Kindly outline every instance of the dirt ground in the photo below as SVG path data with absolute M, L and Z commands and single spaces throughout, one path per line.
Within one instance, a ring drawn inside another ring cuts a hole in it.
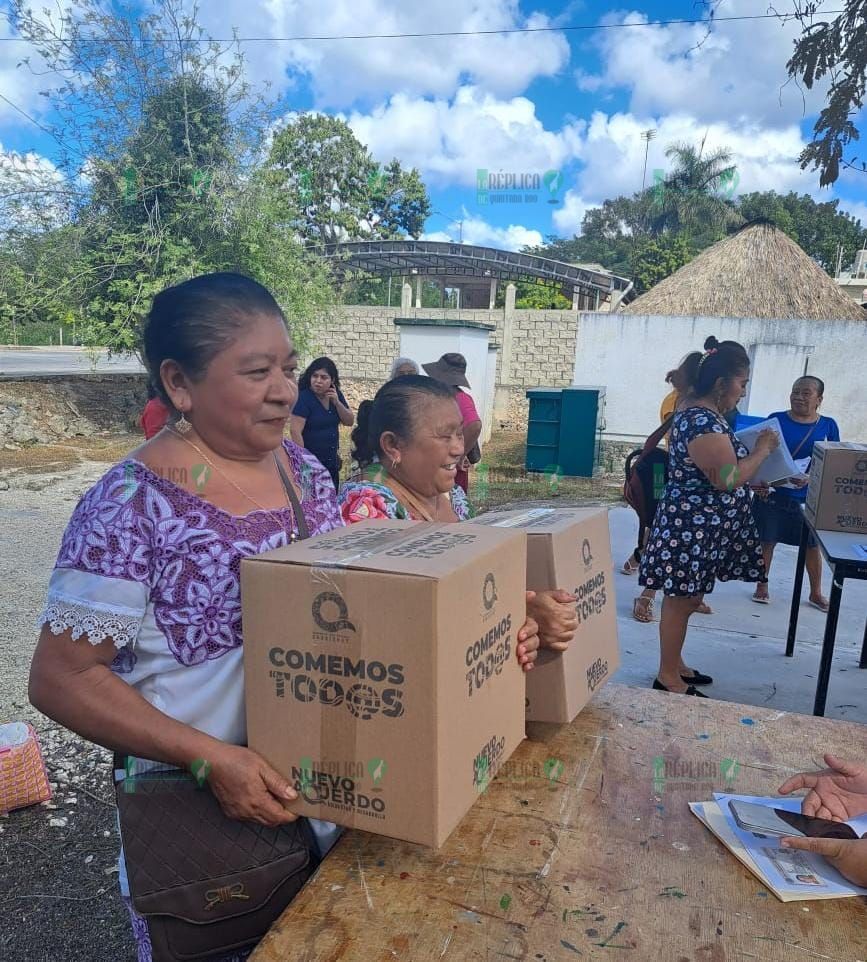
M 78 498 L 105 470 L 108 464 L 139 443 L 141 439 L 132 436 L 88 439 L 0 452 L 0 720 L 30 720 L 39 734 L 54 794 L 50 802 L 0 817 L 0 960 L 15 962 L 134 962 L 135 954 L 126 913 L 117 896 L 117 837 L 107 752 L 74 735 L 35 711 L 27 701 L 27 673 L 37 633 L 36 624 L 62 534 Z

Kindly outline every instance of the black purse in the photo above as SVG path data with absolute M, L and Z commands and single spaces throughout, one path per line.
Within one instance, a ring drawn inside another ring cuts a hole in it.
M 318 848 L 306 818 L 275 828 L 227 818 L 210 789 L 180 769 L 124 776 L 115 786 L 121 836 L 131 899 L 136 912 L 147 920 L 154 962 L 190 962 L 255 946 L 313 873 L 319 862 Z M 309 530 L 295 490 L 275 453 L 275 463 L 293 510 L 300 539 L 309 538 Z M 126 770 L 122 757 L 115 755 L 115 771 Z

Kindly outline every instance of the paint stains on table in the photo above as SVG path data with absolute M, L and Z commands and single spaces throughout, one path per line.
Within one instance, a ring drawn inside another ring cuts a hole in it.
M 662 897 L 682 899 L 686 897 L 686 894 L 678 888 L 674 886 L 667 886 L 658 894 Z

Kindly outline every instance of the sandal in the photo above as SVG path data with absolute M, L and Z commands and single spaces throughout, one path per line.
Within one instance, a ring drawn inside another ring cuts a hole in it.
M 823 596 L 818 600 L 811 598 L 807 601 L 809 605 L 824 613 L 828 613 L 830 608 L 829 602 Z
M 639 571 L 639 564 L 635 562 L 631 556 L 623 563 L 621 570 L 625 575 L 631 576 L 635 574 Z
M 713 614 L 713 609 L 703 601 L 696 609 L 696 613 L 700 614 L 709 615 Z
M 768 583 L 767 577 L 763 580 L 759 581 L 751 600 L 758 604 L 770 605 L 770 600 L 767 587 Z M 762 587 L 764 587 L 765 594 L 760 596 L 759 592 Z
M 639 596 L 634 599 L 633 606 L 633 618 L 640 623 L 654 623 L 654 599 L 643 596 Z

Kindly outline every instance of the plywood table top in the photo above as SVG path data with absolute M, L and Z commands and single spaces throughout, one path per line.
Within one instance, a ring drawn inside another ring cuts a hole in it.
M 252 955 L 251 962 L 395 962 L 497 962 L 504 959 L 553 962 L 587 959 L 675 962 L 867 960 L 867 899 L 781 903 L 693 817 L 686 803 L 710 799 L 714 791 L 770 795 L 790 773 L 820 767 L 823 751 L 867 761 L 867 728 L 857 724 L 614 685 L 601 690 L 570 726 L 528 724 L 528 738 L 500 771 L 441 849 L 434 850 L 357 831 L 348 831 Z

